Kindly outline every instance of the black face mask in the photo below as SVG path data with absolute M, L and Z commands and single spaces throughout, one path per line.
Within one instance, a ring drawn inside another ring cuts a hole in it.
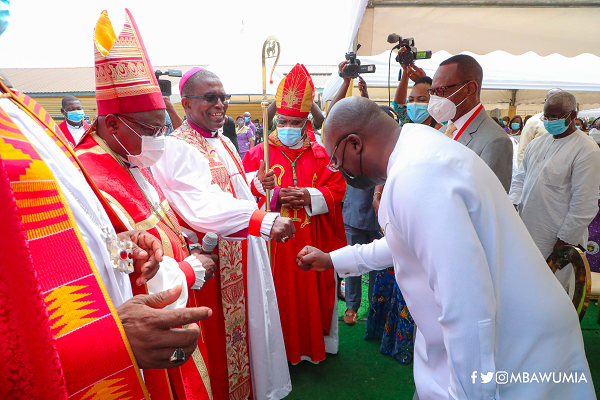
M 368 177 L 362 173 L 362 152 L 361 150 L 360 159 L 360 164 L 361 174 L 353 176 L 349 175 L 343 168 L 344 167 L 340 166 L 338 168 L 340 172 L 344 178 L 347 184 L 357 189 L 367 190 L 375 187 L 376 183 Z

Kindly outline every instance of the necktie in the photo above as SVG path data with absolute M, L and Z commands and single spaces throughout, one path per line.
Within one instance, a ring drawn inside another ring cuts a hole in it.
M 453 135 L 454 133 L 457 129 L 453 123 L 451 122 L 450 121 L 447 125 L 446 132 L 445 130 L 445 135 L 449 137 L 449 138 L 453 138 Z

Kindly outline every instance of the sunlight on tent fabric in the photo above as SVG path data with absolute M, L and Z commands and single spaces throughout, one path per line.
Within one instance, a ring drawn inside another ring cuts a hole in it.
M 585 105 L 589 109 L 591 105 L 600 104 L 600 75 L 596 72 L 600 70 L 600 57 L 590 54 L 584 54 L 574 57 L 565 57 L 559 54 L 552 54 L 543 58 L 532 51 L 521 55 L 514 55 L 501 51 L 495 51 L 485 55 L 478 55 L 468 52 L 462 52 L 476 58 L 484 70 L 482 101 L 487 104 L 500 103 L 509 103 L 512 95 L 511 89 L 517 89 L 516 105 L 541 104 L 548 90 L 557 87 L 574 93 L 581 106 Z M 376 64 L 376 72 L 372 74 L 364 74 L 363 77 L 368 84 L 370 97 L 380 101 L 388 99 L 388 64 L 389 50 L 379 55 L 360 57 L 362 64 Z M 419 60 L 416 64 L 425 70 L 428 76 L 433 77 L 440 63 L 453 55 L 445 51 L 438 51 L 428 60 Z M 395 53 L 392 57 L 390 75 L 391 93 L 392 99 L 398 82 L 398 73 L 401 67 L 394 59 Z M 334 73 L 324 88 L 324 98 L 328 99 L 337 92 L 336 88 L 342 80 Z

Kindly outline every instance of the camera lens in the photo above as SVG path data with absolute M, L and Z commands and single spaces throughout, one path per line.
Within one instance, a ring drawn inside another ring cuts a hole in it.
M 406 65 L 410 65 L 414 60 L 414 59 L 413 55 L 411 51 L 405 51 L 407 52 L 399 53 L 397 59 L 400 64 Z

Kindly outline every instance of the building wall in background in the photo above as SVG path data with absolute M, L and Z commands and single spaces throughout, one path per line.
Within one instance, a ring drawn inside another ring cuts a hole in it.
M 35 94 L 27 94 L 31 97 L 50 113 L 50 114 L 59 124 L 63 118 L 60 112 L 63 95 L 55 96 L 49 96 L 40 97 Z M 253 102 L 251 103 L 230 103 L 226 114 L 235 119 L 237 116 L 242 114 L 247 111 L 251 113 L 253 119 L 257 118 L 262 121 L 262 111 L 260 102 Z M 97 114 L 96 98 L 92 96 L 76 96 L 81 101 L 87 116 L 93 121 Z M 180 102 L 174 105 L 177 112 L 182 118 L 185 114 L 184 110 Z
M 59 123 L 63 118 L 61 113 L 62 99 L 65 96 L 38 97 L 34 94 L 27 94 L 37 102 Z M 91 96 L 76 96 L 82 103 L 85 113 L 89 117 L 91 122 L 96 116 L 97 110 L 95 97 Z

